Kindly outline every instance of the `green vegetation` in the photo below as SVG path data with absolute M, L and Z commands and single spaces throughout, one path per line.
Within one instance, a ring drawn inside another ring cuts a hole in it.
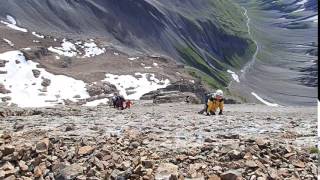
M 316 147 L 311 147 L 309 151 L 311 155 L 312 154 L 320 154 L 320 150 Z
M 192 37 L 187 36 L 184 43 L 177 44 L 175 48 L 185 63 L 189 66 L 187 70 L 189 74 L 199 79 L 210 87 L 215 88 L 223 88 L 227 87 L 231 79 L 230 73 L 226 73 L 228 69 L 236 69 L 240 70 L 246 63 L 252 60 L 252 57 L 256 50 L 256 46 L 249 35 L 247 24 L 247 19 L 244 15 L 244 11 L 241 7 L 230 0 L 208 0 L 209 6 L 200 10 L 189 8 L 185 8 L 184 5 L 170 9 L 178 13 L 181 19 L 190 32 Z M 203 45 L 203 41 L 206 41 L 207 47 Z

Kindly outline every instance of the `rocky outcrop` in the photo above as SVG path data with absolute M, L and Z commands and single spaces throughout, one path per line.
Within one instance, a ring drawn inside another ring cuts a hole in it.
M 0 84 L 0 94 L 6 94 L 11 93 L 11 91 L 5 88 L 5 87 L 1 82 Z
M 51 80 L 47 78 L 42 78 L 42 83 L 40 84 L 44 87 L 46 87 L 50 86 L 51 82 Z
M 205 103 L 205 97 L 210 91 L 209 89 L 202 85 L 203 84 L 199 81 L 189 80 L 182 80 L 173 83 L 165 88 L 150 92 L 146 94 L 141 97 L 141 100 L 154 100 L 154 102 L 159 103 L 185 102 L 189 99 L 189 102 L 194 104 Z M 236 100 L 231 97 L 225 97 L 225 104 L 239 104 L 240 102 Z
M 117 92 L 118 92 L 115 86 L 109 83 L 105 82 L 99 82 L 95 83 L 87 84 L 86 88 L 88 93 L 89 93 L 90 96 L 96 96 L 104 94 L 104 95 L 111 94 Z
M 188 103 L 197 104 L 201 103 L 201 101 L 195 94 L 187 92 L 169 91 L 159 91 L 155 93 L 157 94 L 149 94 L 144 96 L 143 98 L 146 99 L 152 99 L 154 103 L 158 104 L 167 103 L 171 103 L 184 102 Z
M 40 70 L 34 69 L 33 68 L 32 72 L 35 78 L 38 78 L 39 77 L 41 73 Z
M 40 59 L 44 56 L 46 56 L 50 55 L 50 53 L 47 48 L 41 47 L 36 47 L 38 48 L 33 48 L 30 50 L 21 50 L 24 56 L 27 60 L 31 60 Z
M 9 61 L 1 60 L 0 60 L 0 67 L 5 67 L 5 64 Z

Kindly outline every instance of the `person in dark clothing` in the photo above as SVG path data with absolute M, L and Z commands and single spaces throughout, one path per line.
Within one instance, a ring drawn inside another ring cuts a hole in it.
M 116 103 L 116 107 L 119 109 L 124 110 L 124 108 L 125 98 L 122 96 L 118 96 Z
M 117 108 L 117 104 L 118 96 L 116 92 L 112 98 L 113 107 L 116 108 Z
M 198 114 L 202 114 L 206 112 L 207 112 L 208 106 L 208 101 L 210 97 L 213 97 L 211 96 L 215 93 L 209 93 L 205 95 L 205 102 L 204 109 L 202 109 L 202 110 L 198 112 Z

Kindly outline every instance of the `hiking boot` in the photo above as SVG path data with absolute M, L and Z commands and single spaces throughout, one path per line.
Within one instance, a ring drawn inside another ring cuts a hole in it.
M 220 110 L 219 115 L 223 115 L 223 112 L 221 111 Z
M 212 112 L 211 115 L 216 115 L 215 112 Z
M 210 116 L 209 112 L 208 114 L 207 112 L 206 116 Z

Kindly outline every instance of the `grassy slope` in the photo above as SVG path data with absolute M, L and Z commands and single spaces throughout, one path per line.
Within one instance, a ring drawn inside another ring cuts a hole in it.
M 199 50 L 196 46 L 191 43 L 187 43 L 187 45 L 177 45 L 176 48 L 183 58 L 189 67 L 186 69 L 190 74 L 200 79 L 212 88 L 223 88 L 227 86 L 230 81 L 230 75 L 226 72 L 228 68 L 238 70 L 246 64 L 250 60 L 256 49 L 254 42 L 249 38 L 248 31 L 246 24 L 247 19 L 243 14 L 243 9 L 229 0 L 210 0 L 210 7 L 204 11 L 194 11 L 190 12 L 180 11 L 178 13 L 185 12 L 179 15 L 181 15 L 187 19 L 196 27 L 200 34 L 205 34 L 207 33 L 201 25 L 201 22 L 210 21 L 222 35 L 237 37 L 246 41 L 248 45 L 245 52 L 241 55 L 230 53 L 236 49 L 222 49 L 224 55 L 223 59 L 218 57 L 204 49 Z M 213 65 L 216 68 L 212 68 Z

